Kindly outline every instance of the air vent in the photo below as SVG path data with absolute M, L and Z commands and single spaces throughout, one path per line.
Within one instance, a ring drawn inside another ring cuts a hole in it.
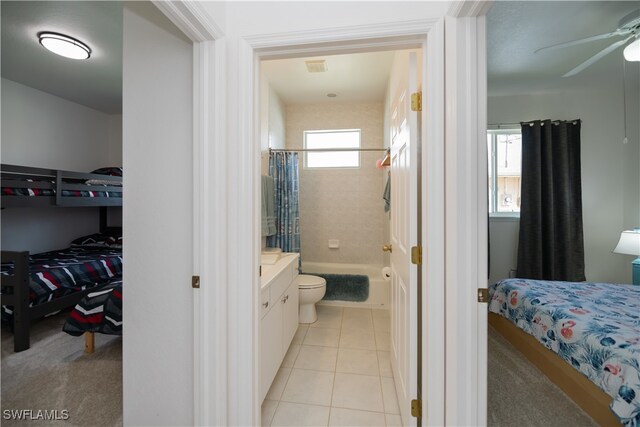
M 324 60 L 307 60 L 309 61 L 305 61 L 306 66 L 308 70 L 308 72 L 313 73 L 326 72 L 327 70 L 326 61 Z

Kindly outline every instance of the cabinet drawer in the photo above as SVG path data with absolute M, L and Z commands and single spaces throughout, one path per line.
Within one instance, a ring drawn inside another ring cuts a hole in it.
M 273 281 L 270 287 L 270 298 L 269 296 L 270 305 L 275 305 L 280 299 L 282 295 L 290 285 L 293 279 L 293 270 L 291 266 L 287 266 Z
M 263 318 L 266 314 L 271 308 L 272 307 L 272 303 L 270 301 L 270 289 L 271 288 L 267 287 L 261 291 L 260 302 L 261 305 L 260 310 L 260 318 Z

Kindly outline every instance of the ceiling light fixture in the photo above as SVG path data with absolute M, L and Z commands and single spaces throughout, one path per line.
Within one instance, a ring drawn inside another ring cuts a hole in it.
M 628 61 L 640 61 L 640 38 L 638 38 L 626 47 L 623 52 L 624 58 Z
M 40 32 L 38 36 L 40 44 L 48 50 L 56 54 L 67 58 L 81 60 L 90 58 L 91 53 L 91 49 L 85 44 L 76 39 L 62 34 L 49 32 Z

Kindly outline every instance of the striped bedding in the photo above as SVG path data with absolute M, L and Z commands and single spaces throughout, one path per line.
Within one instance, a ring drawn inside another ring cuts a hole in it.
M 72 293 L 106 283 L 122 276 L 122 249 L 118 248 L 94 247 L 72 247 L 67 249 L 30 255 L 29 274 L 30 278 L 29 289 L 29 301 L 31 307 Z M 0 275 L 12 275 L 14 267 L 12 263 L 3 264 L 0 271 Z M 11 307 L 3 306 L 3 316 L 13 313 Z
M 605 392 L 612 397 L 611 410 L 626 427 L 640 426 L 640 286 L 607 284 L 603 283 L 547 281 L 523 279 L 505 279 L 489 287 L 490 298 L 489 311 L 503 316 L 527 333 L 533 336 L 544 346 L 555 353 L 584 375 Z
M 22 188 L 2 187 L 2 196 L 17 196 L 40 197 L 46 197 L 55 196 L 56 192 L 54 189 L 28 188 Z M 122 198 L 122 192 L 93 191 L 77 190 L 62 190 L 62 197 L 101 197 Z
M 122 279 L 114 279 L 106 285 L 101 287 L 94 292 L 90 293 L 77 304 L 68 317 L 62 330 L 73 336 L 79 336 L 86 332 L 95 332 L 112 335 L 122 335 Z

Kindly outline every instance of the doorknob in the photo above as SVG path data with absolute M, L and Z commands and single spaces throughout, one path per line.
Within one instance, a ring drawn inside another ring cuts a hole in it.
M 383 245 L 382 251 L 383 249 L 383 251 L 392 253 L 392 245 L 390 244 L 386 245 Z

